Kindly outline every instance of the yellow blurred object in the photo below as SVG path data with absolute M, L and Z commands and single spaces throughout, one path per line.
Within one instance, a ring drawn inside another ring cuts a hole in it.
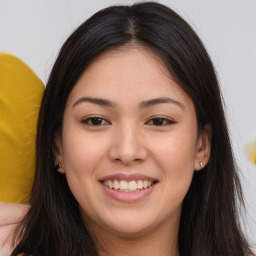
M 0 53 L 0 202 L 21 203 L 27 203 L 29 192 L 32 184 L 35 166 L 35 142 L 36 128 L 39 110 L 44 89 L 43 83 L 28 66 L 16 57 L 4 53 Z
M 251 162 L 256 165 L 256 141 L 246 144 L 244 148 L 247 159 Z

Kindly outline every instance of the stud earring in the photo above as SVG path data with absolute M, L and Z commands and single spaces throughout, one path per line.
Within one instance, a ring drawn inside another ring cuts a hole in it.
M 199 163 L 202 169 L 204 166 L 202 162 Z
M 55 167 L 56 171 L 57 170 L 62 168 L 62 165 L 61 164 L 57 164 Z

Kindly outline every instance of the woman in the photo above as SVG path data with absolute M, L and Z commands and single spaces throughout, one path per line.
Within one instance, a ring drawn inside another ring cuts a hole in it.
M 31 207 L 14 234 L 14 249 L 11 255 L 111 255 L 183 255 L 226 255 L 239 256 L 252 254 L 239 226 L 236 207 L 236 198 L 242 199 L 241 189 L 234 163 L 216 75 L 211 61 L 200 40 L 187 23 L 173 11 L 160 4 L 148 2 L 127 6 L 110 7 L 98 12 L 78 28 L 67 40 L 63 46 L 52 70 L 43 99 L 39 118 L 37 136 L 36 171 L 30 201 Z

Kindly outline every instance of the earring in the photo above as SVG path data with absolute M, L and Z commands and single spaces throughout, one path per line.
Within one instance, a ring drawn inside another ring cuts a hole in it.
M 57 170 L 62 168 L 62 165 L 60 163 L 56 165 L 55 168 Z
M 204 166 L 202 162 L 199 163 L 202 169 Z

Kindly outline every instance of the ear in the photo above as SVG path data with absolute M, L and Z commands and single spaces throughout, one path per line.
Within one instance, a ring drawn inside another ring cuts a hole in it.
M 65 173 L 63 157 L 63 150 L 61 136 L 60 134 L 56 134 L 55 137 L 55 143 L 53 148 L 54 158 L 54 165 L 56 166 L 60 166 L 59 168 L 57 167 L 57 171 L 60 173 L 64 174 Z
M 198 136 L 196 148 L 195 163 L 194 167 L 195 171 L 198 171 L 204 168 L 204 166 L 206 166 L 210 158 L 211 150 L 211 137 L 212 133 L 211 126 L 207 124 L 204 127 L 200 132 Z

